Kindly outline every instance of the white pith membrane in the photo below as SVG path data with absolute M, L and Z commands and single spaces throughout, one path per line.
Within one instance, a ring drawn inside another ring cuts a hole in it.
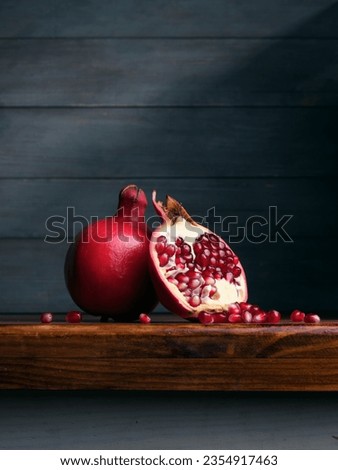
M 189 310 L 192 317 L 197 317 L 200 312 L 219 313 L 226 311 L 230 303 L 246 301 L 247 297 L 247 292 L 245 276 L 238 259 L 226 243 L 219 237 L 200 225 L 190 222 L 180 215 L 173 224 L 169 222 L 161 226 L 161 230 L 156 231 L 154 239 L 156 256 L 159 264 L 159 270 L 166 282 L 167 287 L 184 307 Z

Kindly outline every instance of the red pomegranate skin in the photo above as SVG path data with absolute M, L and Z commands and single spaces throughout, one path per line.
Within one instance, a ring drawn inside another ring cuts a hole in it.
M 156 305 L 158 301 L 150 279 L 148 263 L 149 241 L 151 234 L 146 224 L 144 215 L 147 205 L 147 200 L 144 192 L 135 185 L 129 185 L 120 192 L 118 209 L 116 215 L 102 219 L 95 223 L 91 224 L 78 234 L 75 241 L 70 247 L 66 256 L 65 269 L 66 285 L 73 300 L 81 309 L 91 314 L 106 317 L 110 317 L 117 321 L 131 321 L 136 320 L 141 312 L 150 312 Z

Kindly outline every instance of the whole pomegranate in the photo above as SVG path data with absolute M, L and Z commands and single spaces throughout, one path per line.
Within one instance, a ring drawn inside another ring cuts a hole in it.
M 153 191 L 153 202 L 155 209 L 164 222 L 153 232 L 150 244 L 150 265 L 151 275 L 160 301 L 166 308 L 186 319 L 205 322 L 205 318 L 210 318 L 209 323 L 223 321 L 222 313 L 227 312 L 230 305 L 236 302 L 245 302 L 248 296 L 246 278 L 243 268 L 238 258 L 226 243 L 218 236 L 194 221 L 180 203 L 168 195 L 165 204 L 156 201 L 156 192 Z
M 110 317 L 117 321 L 131 321 L 137 319 L 141 312 L 150 312 L 157 303 L 157 298 L 150 278 L 148 266 L 150 232 L 146 224 L 144 215 L 147 205 L 147 201 L 144 191 L 133 185 L 129 185 L 120 191 L 117 213 L 113 216 L 107 217 L 89 225 L 77 235 L 75 241 L 70 247 L 67 254 L 65 264 L 65 277 L 68 290 L 75 303 L 83 310 L 91 314 L 100 316 L 104 319 Z

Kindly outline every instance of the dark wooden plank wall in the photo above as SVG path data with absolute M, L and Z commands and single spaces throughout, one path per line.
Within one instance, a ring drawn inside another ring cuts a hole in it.
M 68 205 L 86 217 L 109 214 L 115 210 L 117 192 L 126 182 L 136 182 L 150 192 L 155 186 L 162 197 L 168 192 L 182 201 L 192 214 L 206 215 L 207 209 L 214 206 L 218 216 L 238 215 L 242 224 L 251 215 L 268 215 L 268 206 L 277 206 L 279 214 L 294 215 L 287 228 L 294 243 L 234 244 L 247 269 L 251 299 L 268 307 L 273 306 L 286 312 L 296 306 L 334 316 L 338 298 L 338 291 L 329 279 L 335 279 L 337 220 L 338 80 L 337 2 L 328 0 L 226 1 L 222 0 L 149 1 L 124 0 L 106 1 L 21 1 L 1 0 L 0 5 L 0 281 L 2 312 L 30 312 L 48 309 L 63 311 L 73 306 L 64 287 L 62 266 L 67 244 L 50 245 L 43 242 L 46 233 L 45 220 L 53 214 L 64 215 Z

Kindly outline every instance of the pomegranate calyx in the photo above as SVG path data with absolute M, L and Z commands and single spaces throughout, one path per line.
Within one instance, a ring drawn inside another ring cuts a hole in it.
M 155 209 L 158 215 L 165 221 L 171 224 L 171 225 L 175 224 L 176 220 L 181 217 L 188 221 L 193 225 L 198 225 L 191 217 L 183 206 L 177 200 L 167 194 L 165 203 L 160 201 L 156 201 L 156 190 L 154 190 L 152 194 L 152 201 Z

